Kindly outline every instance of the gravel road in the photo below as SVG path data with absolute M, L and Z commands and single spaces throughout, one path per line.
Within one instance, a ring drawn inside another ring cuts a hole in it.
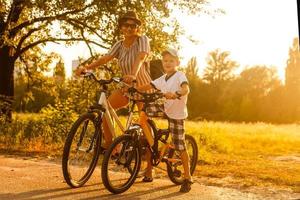
M 288 196 L 276 195 L 272 196 L 236 190 L 236 189 L 202 185 L 197 177 L 191 191 L 186 194 L 179 193 L 179 186 L 174 185 L 171 181 L 166 178 L 157 178 L 151 183 L 145 183 L 141 182 L 141 178 L 138 178 L 133 186 L 125 193 L 118 195 L 114 195 L 108 192 L 101 183 L 100 176 L 100 169 L 98 167 L 89 181 L 84 187 L 75 189 L 70 189 L 63 180 L 61 168 L 59 161 L 53 161 L 43 158 L 43 159 L 31 157 L 21 157 L 4 155 L 0 155 L 0 200 L 13 199 L 27 200 L 62 199 L 82 199 L 86 200 L 97 199 L 129 199 L 133 200 L 142 199 L 142 200 L 149 199 L 153 200 L 158 199 L 173 199 L 188 200 L 192 199 L 211 200 L 244 200 L 249 199 L 253 200 L 264 199 L 298 199 L 297 196 Z

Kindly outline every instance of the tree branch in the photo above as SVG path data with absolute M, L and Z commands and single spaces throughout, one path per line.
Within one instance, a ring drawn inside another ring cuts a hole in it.
M 81 31 L 81 35 L 84 40 L 84 41 L 86 44 L 90 52 L 90 54 L 93 58 L 93 53 L 92 49 L 90 45 L 87 41 L 84 35 L 83 28 Z
M 20 58 L 20 61 L 24 63 L 25 67 L 25 71 L 28 77 L 32 80 L 33 80 L 31 73 L 29 69 L 28 62 L 27 64 L 26 59 L 24 59 L 22 55 L 18 58 Z
M 92 44 L 96 45 L 103 48 L 107 48 L 105 46 L 93 41 L 87 39 L 81 38 L 47 38 L 49 39 L 45 39 L 34 42 L 19 50 L 14 56 L 15 59 L 19 57 L 22 54 L 31 48 L 40 44 L 48 42 L 57 42 L 62 41 L 66 42 L 71 41 L 85 41 Z
M 28 33 L 23 36 L 20 40 L 17 46 L 16 51 L 17 52 L 19 52 L 22 46 L 22 45 L 27 38 L 35 32 L 38 31 L 47 26 L 48 22 L 47 24 L 41 25 L 40 27 L 36 28 L 34 28 L 28 31 Z
M 96 28 L 89 26 L 85 23 L 79 20 L 71 18 L 67 18 L 69 19 L 64 19 L 64 20 L 73 25 L 75 24 L 73 23 L 78 24 L 79 24 L 84 28 L 86 27 L 87 28 L 96 35 L 103 41 L 105 42 L 109 42 L 110 41 L 106 39 L 97 32 Z
M 80 9 L 76 9 L 71 11 L 66 12 L 53 16 L 49 16 L 37 18 L 30 20 L 24 22 L 14 27 L 10 30 L 10 36 L 14 36 L 17 32 L 23 28 L 27 27 L 34 24 L 34 23 L 46 21 L 52 21 L 58 19 L 59 19 L 68 15 L 78 13 L 83 11 L 90 7 L 92 7 L 95 3 L 95 1 L 92 2 L 92 3 Z

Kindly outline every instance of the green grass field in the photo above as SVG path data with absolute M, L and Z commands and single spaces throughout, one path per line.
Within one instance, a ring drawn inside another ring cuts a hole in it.
M 186 121 L 186 133 L 195 137 L 197 141 L 199 149 L 199 160 L 195 175 L 201 179 L 205 184 L 238 187 L 261 186 L 269 186 L 281 188 L 289 188 L 296 192 L 300 192 L 300 125 L 295 124 L 281 125 L 275 125 L 263 123 L 240 123 L 212 122 L 200 121 L 202 122 Z M 26 138 L 26 141 L 22 141 L 22 134 L 26 134 L 30 136 L 37 136 L 31 132 L 39 131 L 38 126 L 34 129 L 29 129 L 30 133 L 26 133 L 27 129 L 23 127 L 27 123 L 28 127 L 37 122 L 41 121 L 41 115 L 31 114 L 19 114 L 15 116 L 19 121 L 20 127 L 11 130 L 20 132 L 12 134 L 19 139 L 16 141 L 5 138 L 6 143 L 3 143 L 3 135 L 0 146 L 2 152 L 8 149 L 26 152 L 37 152 L 46 154 L 61 155 L 63 142 L 56 144 L 49 142 L 45 144 L 45 140 L 44 136 L 38 136 L 35 138 Z M 166 120 L 157 120 L 158 127 L 167 127 Z M 10 145 L 8 141 L 15 141 L 14 145 Z M 8 138 L 11 134 L 3 134 Z

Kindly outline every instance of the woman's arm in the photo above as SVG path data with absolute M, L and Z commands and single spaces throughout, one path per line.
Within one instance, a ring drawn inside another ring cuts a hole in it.
M 106 55 L 102 56 L 95 61 L 90 64 L 86 66 L 85 67 L 81 66 L 76 69 L 75 73 L 77 76 L 81 75 L 81 73 L 87 70 L 94 69 L 99 66 L 105 64 L 114 58 L 112 55 Z
M 147 57 L 148 53 L 144 52 L 140 52 L 139 54 L 138 52 L 137 58 L 136 58 L 134 63 L 132 67 L 132 74 L 130 74 L 136 77 L 139 71 L 141 66 L 142 66 L 145 61 L 145 60 Z
M 146 58 L 148 54 L 145 52 L 139 52 L 137 56 L 133 65 L 132 66 L 132 70 L 130 75 L 125 75 L 123 76 L 124 82 L 128 83 L 130 84 L 135 78 L 136 80 L 136 78 L 141 66 L 142 66 L 145 61 Z
M 150 84 L 145 84 L 147 85 L 143 85 L 136 88 L 137 90 L 142 92 L 145 91 L 152 89 L 153 89 L 153 86 Z
M 101 65 L 105 64 L 110 61 L 114 58 L 112 55 L 105 55 L 103 56 L 102 56 L 95 61 L 85 67 L 86 70 L 90 70 L 90 69 L 92 70 Z

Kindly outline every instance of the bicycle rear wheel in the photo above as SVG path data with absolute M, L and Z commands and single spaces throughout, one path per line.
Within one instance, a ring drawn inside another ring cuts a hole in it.
M 104 156 L 102 164 L 101 173 L 103 183 L 106 188 L 111 192 L 117 194 L 122 193 L 129 189 L 134 182 L 140 169 L 141 163 L 141 159 L 140 148 L 130 135 L 122 135 L 117 137 L 107 151 Z
M 100 152 L 101 140 L 102 133 L 101 132 L 101 128 L 96 126 L 95 118 L 95 114 L 91 113 L 87 113 L 82 115 L 81 115 L 73 125 L 67 137 L 64 148 L 62 159 L 62 169 L 64 178 L 68 185 L 74 188 L 83 186 L 89 179 L 93 172 L 97 164 Z
M 175 162 L 171 162 L 167 161 L 167 169 L 168 175 L 171 181 L 176 184 L 179 185 L 183 183 L 184 179 L 183 175 L 184 171 L 181 159 L 180 152 L 174 149 L 170 149 L 168 154 L 168 158 L 174 158 L 180 160 L 180 161 Z M 185 139 L 187 151 L 189 155 L 190 161 L 190 170 L 191 176 L 194 172 L 197 164 L 198 158 L 198 148 L 197 144 L 195 140 L 192 136 L 188 135 L 185 135 Z

